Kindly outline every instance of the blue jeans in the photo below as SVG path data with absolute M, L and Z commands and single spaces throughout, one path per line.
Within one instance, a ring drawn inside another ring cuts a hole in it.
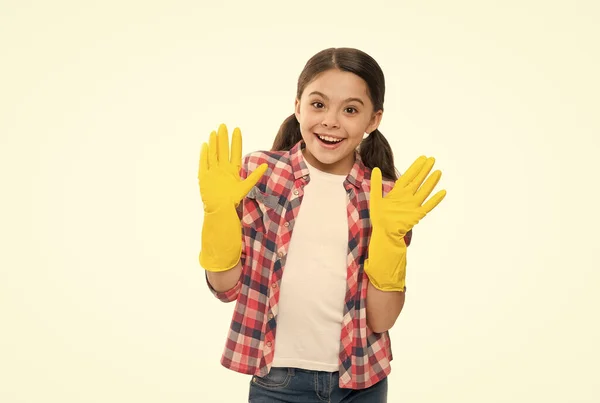
M 285 402 L 292 403 L 387 403 L 387 378 L 366 389 L 360 390 L 343 389 L 338 387 L 339 373 L 333 372 L 312 371 L 295 368 L 283 368 L 273 367 L 269 373 L 264 377 L 253 376 L 250 384 L 249 403 L 281 403 Z

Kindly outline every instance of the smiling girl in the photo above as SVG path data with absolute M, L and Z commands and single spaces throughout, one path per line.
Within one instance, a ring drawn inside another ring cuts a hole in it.
M 385 87 L 384 76 L 376 60 L 358 49 L 333 48 L 320 51 L 308 61 L 299 77 L 294 112 L 283 122 L 270 151 L 253 152 L 242 158 L 241 131 L 234 129 L 230 152 L 228 129 L 222 124 L 202 147 L 199 181 L 204 210 L 200 263 L 206 271 L 209 289 L 223 302 L 237 301 L 221 363 L 231 370 L 251 375 L 249 402 L 386 402 L 392 352 L 388 330 L 393 326 L 404 305 L 407 247 L 411 242 L 412 228 L 445 198 L 445 190 L 440 191 L 426 201 L 442 176 L 440 171 L 431 172 L 434 158 L 418 157 L 402 176 L 398 176 L 389 144 L 378 128 L 382 118 Z

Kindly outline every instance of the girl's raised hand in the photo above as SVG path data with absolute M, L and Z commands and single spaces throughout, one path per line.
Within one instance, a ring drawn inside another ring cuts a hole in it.
M 228 270 L 236 266 L 240 259 L 242 251 L 242 227 L 236 208 L 240 202 L 256 184 L 265 172 L 268 166 L 264 163 L 242 180 L 239 173 L 242 161 L 242 138 L 239 128 L 233 130 L 231 153 L 229 147 L 229 140 L 226 126 L 221 124 L 217 133 L 211 132 L 208 144 L 202 144 L 198 176 L 201 198 L 204 205 L 204 217 L 202 231 L 201 251 L 199 257 L 200 265 L 208 271 L 219 272 Z
M 446 190 L 441 190 L 425 202 L 439 181 L 442 173 L 438 170 L 434 172 L 427 178 L 435 162 L 435 158 L 427 158 L 421 155 L 396 182 L 392 190 L 383 198 L 382 193 L 382 176 L 379 168 L 374 168 L 371 177 L 370 202 L 369 206 L 372 229 L 369 245 L 368 256 L 364 264 L 364 270 L 373 286 L 382 291 L 403 291 L 405 286 L 406 266 L 406 245 L 404 237 L 415 225 L 441 202 L 446 194 Z
M 217 132 L 211 132 L 208 144 L 203 143 L 201 152 L 198 177 L 201 196 L 205 212 L 212 212 L 224 207 L 237 206 L 240 202 L 256 184 L 267 169 L 267 164 L 263 164 L 254 171 L 250 173 L 246 179 L 242 180 L 239 174 L 242 161 L 242 138 L 240 128 L 235 128 L 232 134 L 231 154 L 230 151 L 228 133 L 226 125 L 221 123 Z
M 409 168 L 396 182 L 392 190 L 383 198 L 382 193 L 382 177 L 379 168 L 373 168 L 371 179 L 370 202 L 370 214 L 373 228 L 385 228 L 386 232 L 397 236 L 402 237 L 443 200 L 446 194 L 445 190 L 438 191 L 435 195 L 425 202 L 441 178 L 441 171 L 436 170 L 427 178 L 435 162 L 435 158 L 422 156 L 415 160 Z

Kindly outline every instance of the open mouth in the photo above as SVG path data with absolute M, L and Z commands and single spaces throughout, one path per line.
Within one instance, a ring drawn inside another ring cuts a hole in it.
M 338 145 L 344 141 L 345 139 L 338 138 L 325 135 L 322 135 L 315 133 L 315 135 L 321 143 L 330 146 L 334 146 Z

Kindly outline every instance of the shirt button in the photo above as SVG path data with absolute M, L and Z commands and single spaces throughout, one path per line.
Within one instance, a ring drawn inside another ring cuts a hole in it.
M 283 252 L 279 252 L 278 255 L 279 258 L 281 258 L 285 255 L 284 254 Z
M 272 283 L 271 287 L 272 285 L 272 288 L 277 288 L 277 283 Z
M 293 194 L 295 195 L 299 195 L 299 191 L 297 190 L 298 189 L 294 190 Z
M 284 225 L 285 227 L 289 227 L 290 223 L 289 225 L 289 222 L 285 222 Z
M 266 343 L 267 347 L 272 347 L 272 343 L 273 342 L 269 341 Z
M 274 315 L 273 317 L 273 314 L 270 313 L 268 316 L 268 317 L 269 320 L 273 319 Z

